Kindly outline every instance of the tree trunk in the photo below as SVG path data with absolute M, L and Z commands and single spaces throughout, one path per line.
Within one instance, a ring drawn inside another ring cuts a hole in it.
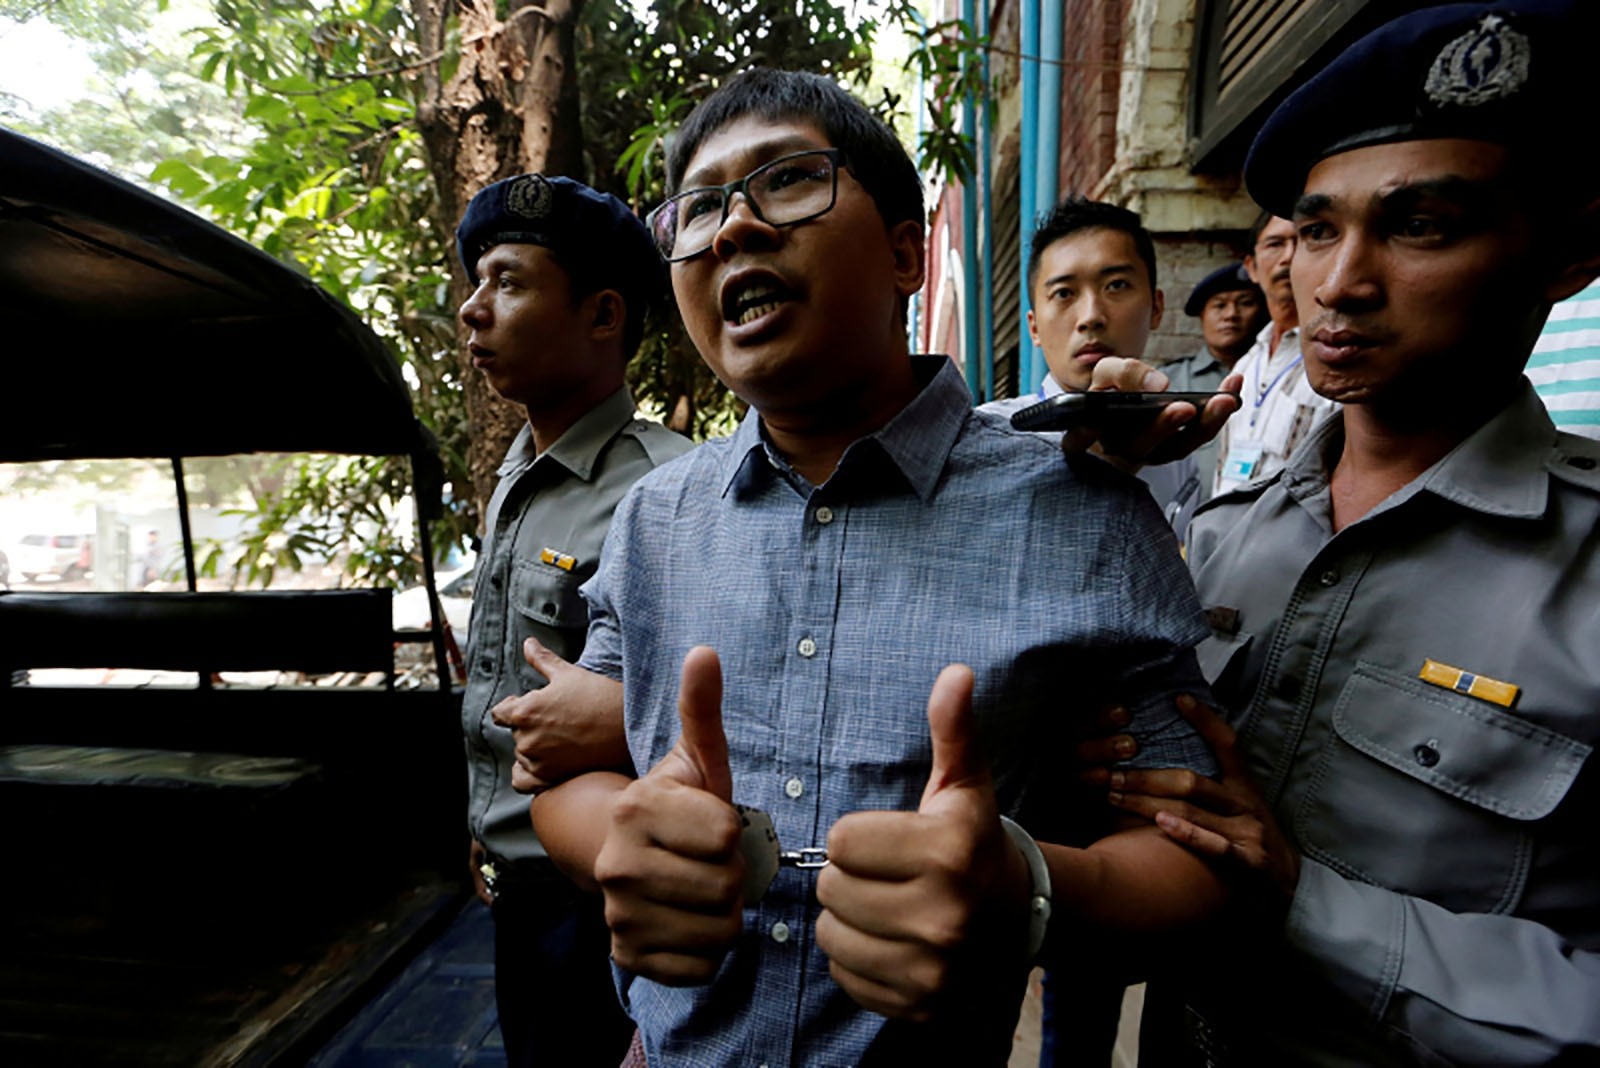
M 452 29 L 459 34 L 461 62 L 447 82 L 433 64 L 420 69 L 416 115 L 439 196 L 433 212 L 442 232 L 452 234 L 471 196 L 488 184 L 520 173 L 535 172 L 581 177 L 582 143 L 575 64 L 574 28 L 584 0 L 511 0 L 505 21 L 495 18 L 495 0 L 411 0 L 425 55 L 443 55 Z M 522 409 L 497 397 L 471 364 L 465 348 L 466 330 L 457 322 L 457 357 L 464 383 L 470 438 L 468 461 L 479 530 L 504 452 L 526 417 Z M 457 306 L 470 295 L 470 280 L 452 254 L 449 267 Z

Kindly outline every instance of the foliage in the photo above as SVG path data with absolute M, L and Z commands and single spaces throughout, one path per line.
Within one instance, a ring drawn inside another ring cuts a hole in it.
M 197 572 L 206 578 L 226 574 L 236 583 L 270 585 L 279 569 L 298 572 L 307 560 L 340 560 L 344 574 L 364 584 L 403 585 L 416 577 L 403 567 L 412 554 L 405 538 L 395 528 L 393 516 L 410 488 L 406 470 L 385 458 L 319 455 L 280 459 L 283 490 L 264 498 L 259 510 L 231 510 L 223 514 L 247 516 L 257 521 L 251 532 L 231 547 L 216 539 L 197 547 Z
M 218 24 L 197 31 L 191 59 L 201 77 L 215 81 L 244 101 L 243 116 L 259 132 L 233 156 L 180 152 L 159 163 L 150 176 L 267 252 L 296 265 L 324 288 L 353 306 L 400 356 L 414 390 L 417 412 L 442 445 L 447 481 L 464 485 L 466 428 L 448 287 L 448 239 L 427 223 L 434 194 L 402 65 L 416 54 L 409 9 L 393 0 L 269 0 L 265 4 L 215 0 Z M 405 459 L 391 458 L 370 464 L 331 465 L 303 460 L 281 495 L 262 500 L 252 543 L 271 565 L 251 565 L 253 577 L 269 578 L 274 568 L 296 559 L 296 545 L 353 545 L 347 569 L 356 581 L 413 580 L 421 570 L 418 547 L 390 539 L 363 541 L 353 535 L 370 529 L 371 479 L 383 485 L 405 478 Z M 443 555 L 470 535 L 466 513 L 456 509 L 434 528 L 434 555 Z
M 195 77 L 180 30 L 184 23 L 210 17 L 206 0 L 59 0 L 0 0 L 0 17 L 18 23 L 40 16 L 82 44 L 98 72 L 83 96 L 40 116 L 21 99 L 0 99 L 0 122 L 18 131 L 65 147 L 124 177 L 137 181 L 147 176 L 151 163 L 192 149 L 206 155 L 224 152 L 254 135 L 241 114 L 242 108 L 222 87 Z
M 970 100 L 990 109 L 995 105 L 985 85 L 980 57 L 990 44 L 989 38 L 978 36 L 975 27 L 958 19 L 948 19 L 928 26 L 913 0 L 890 0 L 884 18 L 904 28 L 913 45 L 905 65 L 915 71 L 926 88 L 927 119 L 920 132 L 917 148 L 919 165 L 925 173 L 936 173 L 965 182 L 974 174 L 975 138 L 972 130 L 964 129 L 959 117 L 963 104 Z

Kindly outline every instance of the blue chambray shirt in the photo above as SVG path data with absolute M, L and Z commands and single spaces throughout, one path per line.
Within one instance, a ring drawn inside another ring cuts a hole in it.
M 851 445 L 827 483 L 813 489 L 767 444 L 754 411 L 730 439 L 711 442 L 643 477 L 617 509 L 596 576 L 584 588 L 592 619 L 582 666 L 624 680 L 628 745 L 641 775 L 662 758 L 680 734 L 676 702 L 680 662 L 693 645 L 710 644 L 721 655 L 734 799 L 769 811 L 785 849 L 823 844 L 834 821 L 857 809 L 916 809 L 930 769 L 927 694 L 943 666 L 963 661 L 976 672 L 975 706 L 1002 807 L 1047 841 L 1097 838 L 1071 810 L 1068 722 L 1114 693 L 1133 711 L 1141 765 L 1215 771 L 1210 752 L 1171 708 L 1177 691 L 1205 693 L 1191 647 L 1208 633 L 1175 540 L 1143 486 L 1094 460 L 1069 468 L 1056 447 L 972 411 L 962 378 L 943 357 L 914 357 L 922 392 L 884 429 Z M 672 989 L 619 971 L 619 990 L 653 1064 L 785 1066 L 907 1062 L 914 1055 L 939 1064 L 975 1041 L 973 1020 L 952 1018 L 920 1026 L 892 1022 L 858 1007 L 829 977 L 827 957 L 814 946 L 814 873 L 785 868 L 759 906 L 746 909 L 741 937 L 710 986 Z

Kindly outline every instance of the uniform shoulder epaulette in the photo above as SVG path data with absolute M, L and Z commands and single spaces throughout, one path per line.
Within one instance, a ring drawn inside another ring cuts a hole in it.
M 1271 475 L 1245 483 L 1232 489 L 1214 495 L 1197 507 L 1196 514 L 1216 506 L 1231 504 L 1242 504 L 1252 502 L 1269 488 L 1282 479 L 1285 469 L 1281 469 Z
M 658 466 L 685 453 L 694 447 L 694 443 L 659 423 L 636 417 L 623 433 L 639 442 L 653 466 Z
M 1559 434 L 1545 462 L 1546 469 L 1558 480 L 1596 492 L 1600 492 L 1600 441 L 1564 432 Z

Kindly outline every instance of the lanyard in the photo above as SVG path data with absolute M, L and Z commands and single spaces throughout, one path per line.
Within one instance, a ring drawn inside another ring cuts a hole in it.
M 1302 363 L 1304 353 L 1297 353 L 1294 359 L 1284 366 L 1264 388 L 1259 386 L 1260 376 L 1265 365 L 1265 361 L 1255 369 L 1258 387 L 1253 396 L 1251 413 L 1249 417 L 1249 427 L 1254 430 L 1265 400 L 1285 377 Z

